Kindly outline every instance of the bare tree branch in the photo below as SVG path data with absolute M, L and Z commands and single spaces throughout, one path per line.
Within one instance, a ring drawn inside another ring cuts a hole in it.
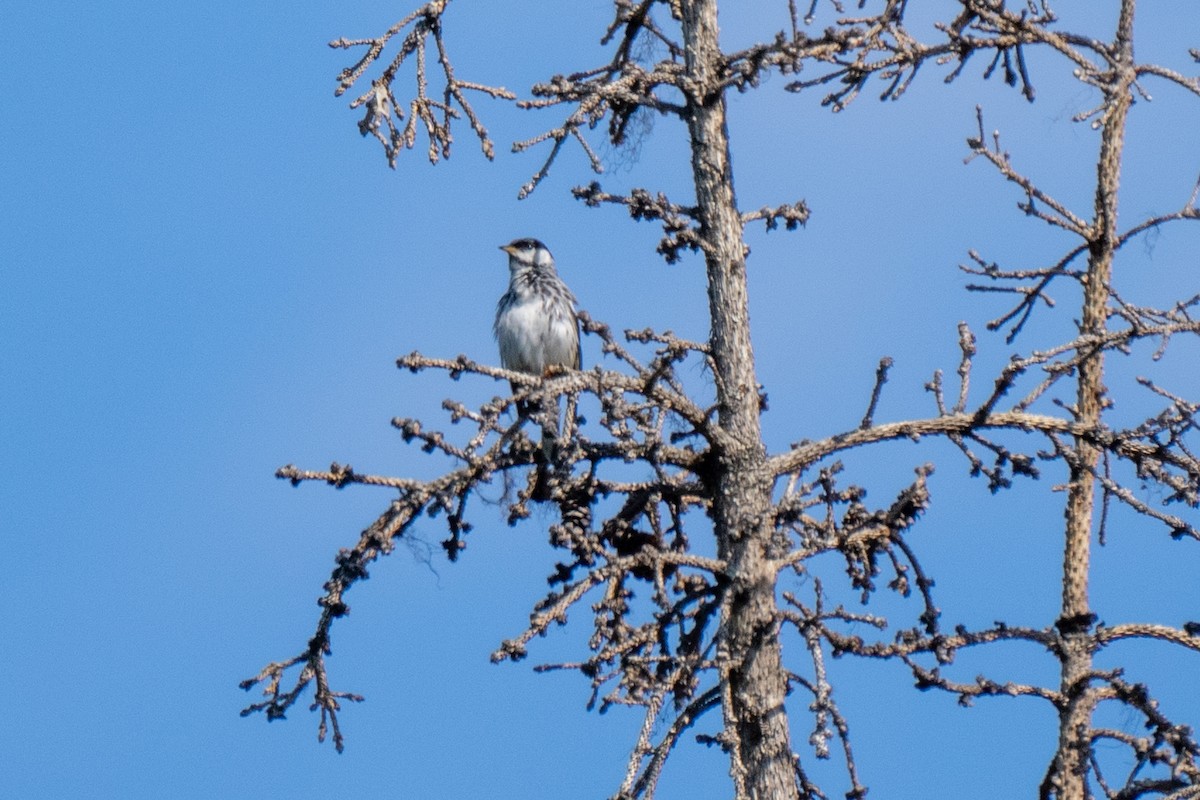
M 615 796 L 621 799 L 654 797 L 667 759 L 703 714 L 720 710 L 720 733 L 696 736 L 726 755 L 735 798 L 826 798 L 804 761 L 841 753 L 846 797 L 867 795 L 843 708 L 835 701 L 836 657 L 899 664 L 921 688 L 950 692 L 965 706 L 981 698 L 1036 698 L 1053 708 L 1058 734 L 1038 790 L 1046 799 L 1200 797 L 1199 746 L 1192 728 L 1168 717 L 1147 686 L 1095 665 L 1098 650 L 1153 642 L 1200 653 L 1200 622 L 1125 621 L 1101 625 L 1089 584 L 1093 532 L 1111 538 L 1110 507 L 1166 528 L 1175 539 L 1200 540 L 1200 466 L 1196 446 L 1200 405 L 1163 380 L 1122 378 L 1109 364 L 1152 348 L 1156 362 L 1178 338 L 1200 335 L 1194 289 L 1158 308 L 1114 287 L 1127 243 L 1169 224 L 1199 219 L 1200 180 L 1183 206 L 1117 226 L 1124 147 L 1134 103 L 1151 99 L 1140 80 L 1160 79 L 1200 97 L 1200 77 L 1134 59 L 1134 0 L 1114 0 L 1113 34 L 1107 40 L 1069 31 L 1045 0 L 959 0 L 925 40 L 910 27 L 907 0 L 780 2 L 787 26 L 736 52 L 720 49 L 716 0 L 617 0 L 600 40 L 606 54 L 600 66 L 539 82 L 521 108 L 561 110 L 561 122 L 512 146 L 518 152 L 541 148 L 544 159 L 519 194 L 524 197 L 544 180 L 570 138 L 581 147 L 594 173 L 605 167 L 588 137 L 602 122 L 608 143 L 624 144 L 639 113 L 678 119 L 687 129 L 693 196 L 682 200 L 648 188 L 606 191 L 596 182 L 572 190 L 588 207 L 616 206 L 663 227 L 658 251 L 670 263 L 689 250 L 703 256 L 712 329 L 704 342 L 644 327 L 617 338 L 608 326 L 580 312 L 583 333 L 597 337 L 606 361 L 590 370 L 530 375 L 459 357 L 403 356 L 400 369 L 500 384 L 502 394 L 478 406 L 446 400 L 451 431 L 405 416 L 392 421 L 404 441 L 451 460 L 451 467 L 429 481 L 371 474 L 335 462 L 327 471 L 281 467 L 282 480 L 377 486 L 396 494 L 353 546 L 341 551 L 324 589 L 316 630 L 298 654 L 269 664 L 241 685 L 264 694 L 242 712 L 279 720 L 312 687 L 320 728 L 342 750 L 341 703 L 362 698 L 331 688 L 326 664 L 333 622 L 347 614 L 346 593 L 421 520 L 441 518 L 451 561 L 466 551 L 480 489 L 502 481 L 501 513 L 517 525 L 541 502 L 558 514 L 547 534 L 557 559 L 524 628 L 496 648 L 493 660 L 524 659 L 533 639 L 575 616 L 592 620 L 586 655 L 538 669 L 578 671 L 590 683 L 590 707 L 639 706 L 644 715 Z M 933 395 L 931 416 L 880 421 L 892 358 L 881 358 L 858 426 L 832 434 L 815 420 L 804 441 L 769 453 L 759 423 L 766 406 L 749 333 L 746 225 L 796 230 L 810 217 L 804 200 L 742 210 L 735 199 L 726 94 L 753 90 L 772 74 L 788 76 L 792 93 L 823 87 L 822 105 L 841 111 L 878 79 L 881 99 L 900 100 L 920 76 L 941 70 L 944 83 L 958 81 L 976 55 L 984 56 L 983 77 L 999 76 L 1033 102 L 1042 70 L 1061 69 L 1095 97 L 1075 119 L 1100 132 L 1090 212 L 1073 209 L 1015 164 L 977 108 L 966 160 L 982 159 L 1019 192 L 1018 212 L 1073 237 L 1062 252 L 1012 267 L 967 251 L 968 289 L 1007 301 L 987 330 L 1034 336 L 1033 315 L 1073 308 L 1074 333 L 1027 348 L 984 376 L 987 348 L 964 321 L 957 328 L 957 393 L 938 369 L 924 388 Z M 1064 494 L 1060 609 L 1055 620 L 968 629 L 940 604 L 917 522 L 934 505 L 933 464 L 919 460 L 899 491 L 877 506 L 838 458 L 849 450 L 944 438 L 994 493 L 1053 472 Z M 339 96 L 382 67 L 351 106 L 365 108 L 359 129 L 380 141 L 391 166 L 424 128 L 431 162 L 450 156 L 452 122 L 465 116 L 488 159 L 495 149 L 468 92 L 515 100 L 508 90 L 457 78 L 442 29 L 449 0 L 433 0 L 374 38 L 333 41 L 334 48 L 365 50 L 339 77 Z M 1058 667 L 1052 686 L 1005 679 L 1001 667 L 963 678 L 954 660 L 961 650 L 989 653 L 1000 644 L 1023 647 Z M 1109 411 L 1118 393 L 1160 409 L 1137 424 L 1117 424 Z M 548 458 L 534 440 L 562 401 L 567 413 L 554 455 Z M 1097 714 L 1119 708 L 1143 724 L 1137 733 L 1099 723 Z M 852 609 L 887 591 L 900 610 L 883 614 Z M 399 103 L 394 81 L 411 60 L 416 88 Z M 803 602 L 780 583 L 787 576 L 810 582 L 815 599 Z M 430 52 L 437 52 L 439 90 L 430 95 Z M 1117 747 L 1133 768 L 1115 770 L 1108 749 Z M 550 472 L 545 495 L 534 492 L 537 467 Z M 811 731 L 803 756 L 790 743 L 802 728 Z M 837 15 L 818 32 L 808 32 L 819 12 Z M 686 369 L 706 376 L 702 389 L 692 389 Z

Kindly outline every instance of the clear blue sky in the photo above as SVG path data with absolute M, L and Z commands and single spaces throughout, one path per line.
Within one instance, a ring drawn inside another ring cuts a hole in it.
M 418 145 L 393 173 L 332 88 L 348 54 L 324 46 L 331 38 L 376 35 L 409 10 L 410 2 L 13 3 L 0 10 L 0 211 L 0 517 L 6 710 L 0 732 L 0 796 L 18 798 L 607 797 L 617 786 L 640 719 L 632 713 L 586 714 L 587 682 L 572 674 L 533 675 L 531 664 L 577 654 L 587 622 L 534 643 L 531 661 L 494 667 L 487 658 L 498 642 L 520 631 L 556 557 L 544 543 L 548 514 L 514 530 L 483 509 L 461 564 L 445 564 L 431 522 L 348 596 L 354 613 L 335 628 L 334 685 L 369 698 L 343 715 L 347 752 L 315 743 L 316 718 L 301 708 L 282 724 L 241 718 L 239 680 L 304 646 L 335 551 L 350 544 L 390 497 L 385 491 L 289 485 L 272 477 L 284 462 L 321 469 L 335 459 L 364 471 L 424 476 L 441 465 L 403 444 L 388 423 L 396 415 L 436 418 L 442 397 L 490 398 L 496 386 L 399 373 L 393 359 L 406 352 L 494 359 L 490 319 L 507 275 L 498 245 L 523 234 L 548 241 L 584 307 L 617 328 L 668 327 L 695 339 L 707 335 L 702 266 L 694 257 L 667 267 L 653 253 L 659 230 L 570 200 L 569 187 L 592 179 L 579 152 L 567 152 L 531 200 L 514 199 L 544 153 L 511 156 L 507 144 L 557 124 L 558 112 L 534 115 L 480 99 L 500 157 L 489 165 L 463 126 L 451 162 L 431 168 Z M 970 247 L 1017 267 L 1055 258 L 1068 241 L 1019 216 L 1016 193 L 981 164 L 962 165 L 978 101 L 1020 167 L 1086 214 L 1096 133 L 1068 119 L 1094 99 L 1053 60 L 1033 58 L 1040 98 L 1032 107 L 998 81 L 980 85 L 981 62 L 949 88 L 930 70 L 902 103 L 881 105 L 868 95 L 840 116 L 817 108 L 815 96 L 782 96 L 783 78 L 730 103 L 739 197 L 746 208 L 807 198 L 814 217 L 801 233 L 752 233 L 751 288 L 760 377 L 772 398 L 765 424 L 772 448 L 853 427 L 863 412 L 878 357 L 897 359 L 881 419 L 933 413 L 922 386 L 934 369 L 956 367 L 955 323 L 966 318 L 981 336 L 981 369 L 1056 340 L 1073 317 L 1071 296 L 1013 346 L 982 330 L 1003 308 L 995 296 L 967 296 L 957 267 Z M 912 539 L 937 578 L 947 622 L 1053 622 L 1061 519 L 1053 476 L 993 499 L 944 446 L 899 446 L 847 459 L 882 503 L 926 460 L 937 461 L 933 509 Z M 833 667 L 865 781 L 880 797 L 947 796 L 966 783 L 976 798 L 1030 796 L 1053 746 L 1048 710 L 1028 702 L 984 702 L 965 712 L 949 696 L 915 693 L 901 667 L 838 661 Z M 542 18 L 543 3 L 453 3 L 445 24 L 459 75 L 524 91 L 537 79 L 601 63 L 598 40 L 609 3 L 592 0 Z M 1096 603 L 1106 621 L 1196 619 L 1197 548 L 1121 516 L 1097 562 Z M 1126 180 L 1128 218 L 1181 206 L 1196 179 L 1200 102 L 1160 83 L 1135 110 Z M 1118 281 L 1155 301 L 1199 291 L 1196 231 L 1173 228 L 1127 254 Z M 687 157 L 680 128 L 661 119 L 635 158 L 600 179 L 608 189 L 644 185 L 687 202 Z M 1145 0 L 1141 52 L 1185 67 L 1200 20 L 1193 0 Z M 667 772 L 660 798 L 726 796 L 724 757 L 688 744 Z M 1197 657 L 1153 651 L 1134 676 L 1162 689 L 1167 712 L 1195 725 L 1200 702 L 1170 677 L 1198 669 Z M 1053 663 L 1039 652 L 962 656 L 962 677 L 1047 678 Z M 741 44 L 786 26 L 786 2 L 727 3 L 727 42 Z M 1152 371 L 1181 395 L 1200 396 L 1198 348 L 1184 342 Z M 1109 27 L 1091 0 L 1055 5 L 1100 33 Z M 810 721 L 795 704 L 795 742 L 803 757 Z

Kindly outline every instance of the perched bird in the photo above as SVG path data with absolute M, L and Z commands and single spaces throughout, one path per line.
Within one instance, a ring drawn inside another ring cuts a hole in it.
M 499 300 L 494 328 L 503 367 L 541 377 L 554 368 L 579 369 L 581 362 L 579 324 L 575 309 L 575 297 L 558 275 L 552 255 L 543 242 L 530 238 L 519 238 L 500 248 L 508 254 L 510 280 L 508 289 Z M 542 450 L 547 461 L 552 458 L 558 434 L 556 415 L 543 423 Z M 518 407 L 519 413 L 528 414 L 531 410 L 525 403 Z M 544 485 L 544 471 L 539 470 L 539 484 Z

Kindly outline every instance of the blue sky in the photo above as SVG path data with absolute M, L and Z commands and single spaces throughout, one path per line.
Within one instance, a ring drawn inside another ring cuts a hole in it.
M 518 203 L 515 192 L 541 164 L 542 151 L 513 157 L 507 145 L 557 124 L 558 113 L 531 114 L 479 100 L 500 155 L 489 165 L 463 126 L 451 161 L 431 168 L 420 143 L 393 172 L 332 88 L 349 58 L 326 41 L 377 34 L 409 10 L 407 3 L 120 3 L 108 7 L 16 1 L 1 11 L 0 281 L 0 494 L 8 711 L 0 736 L 2 797 L 148 797 L 606 797 L 617 787 L 640 720 L 633 713 L 585 714 L 586 681 L 569 674 L 533 675 L 531 664 L 579 652 L 587 621 L 535 643 L 530 661 L 494 667 L 487 654 L 522 628 L 556 558 L 545 544 L 546 513 L 513 530 L 483 509 L 461 564 L 445 564 L 431 522 L 348 596 L 354 612 L 334 630 L 333 682 L 369 698 L 343 715 L 347 752 L 315 742 L 316 718 L 299 709 L 281 724 L 241 718 L 239 680 L 304 646 L 335 551 L 352 543 L 390 496 L 365 488 L 292 487 L 272 475 L 285 462 L 318 469 L 336 460 L 376 473 L 427 476 L 442 465 L 405 446 L 388 423 L 396 415 L 438 418 L 442 398 L 490 399 L 496 386 L 400 373 L 393 359 L 408 352 L 495 359 L 490 320 L 508 274 L 497 245 L 526 234 L 548 241 L 583 306 L 618 329 L 657 326 L 702 339 L 707 329 L 702 265 L 694 257 L 669 267 L 653 254 L 658 229 L 570 200 L 569 187 L 593 180 L 580 153 L 568 150 L 533 197 Z M 764 429 L 774 450 L 856 425 L 880 355 L 897 359 L 880 418 L 933 413 L 922 386 L 936 368 L 956 367 L 955 324 L 965 318 L 981 337 L 980 370 L 1060 338 L 1072 319 L 1070 294 L 1013 346 L 982 330 L 1003 308 L 994 296 L 967 295 L 958 265 L 972 246 L 990 258 L 1034 267 L 1068 244 L 1014 210 L 1019 196 L 981 163 L 962 165 L 978 102 L 1021 168 L 1086 213 L 1096 132 L 1068 120 L 1093 99 L 1054 59 L 1034 57 L 1039 102 L 977 78 L 982 62 L 949 88 L 931 70 L 899 104 L 866 97 L 838 116 L 816 107 L 816 95 L 783 95 L 783 78 L 730 102 L 737 189 L 745 209 L 806 198 L 814 217 L 798 234 L 750 232 L 752 311 L 761 378 L 772 398 Z M 934 507 L 916 534 L 949 620 L 985 625 L 998 618 L 1048 625 L 1056 612 L 1060 514 L 1052 477 L 993 498 L 946 447 L 896 445 L 846 459 L 881 503 L 909 479 L 913 465 L 935 460 Z M 949 696 L 916 694 L 901 668 L 838 661 L 834 668 L 865 781 L 883 796 L 947 796 L 969 775 L 977 798 L 1031 794 L 1053 746 L 1047 711 L 1028 702 L 985 702 L 965 712 Z M 579 23 L 539 19 L 540 3 L 452 4 L 446 35 L 460 75 L 522 91 L 549 74 L 597 65 L 606 1 L 578 3 Z M 1107 621 L 1195 619 L 1196 548 L 1121 515 L 1095 565 L 1096 604 Z M 1196 179 L 1200 103 L 1161 83 L 1134 110 L 1125 183 L 1128 219 L 1182 206 Z M 1126 254 L 1117 281 L 1155 302 L 1197 293 L 1197 231 L 1176 226 Z M 637 153 L 611 153 L 605 189 L 643 185 L 687 202 L 687 156 L 680 127 L 660 119 Z M 1198 20 L 1193 0 L 1143 2 L 1139 51 L 1185 69 Z M 660 798 L 723 796 L 723 757 L 690 744 L 667 771 Z M 1136 666 L 1181 721 L 1200 720 L 1200 701 L 1169 678 L 1197 668 L 1196 656 L 1154 651 Z M 722 21 L 729 44 L 743 43 L 787 25 L 784 2 L 729 3 Z M 965 654 L 962 675 L 1045 680 L 1053 664 L 1040 653 Z M 1114 367 L 1115 378 L 1150 371 L 1182 395 L 1200 396 L 1196 345 L 1182 342 L 1158 366 Z M 1061 17 L 1102 33 L 1109 26 L 1091 1 L 1057 3 Z M 795 737 L 802 754 L 809 723 L 797 703 Z M 1135 401 L 1114 413 L 1144 413 Z

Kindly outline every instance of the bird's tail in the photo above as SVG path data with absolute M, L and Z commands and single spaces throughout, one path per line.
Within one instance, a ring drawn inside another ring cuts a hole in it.
M 560 412 L 556 400 L 553 409 L 548 409 L 540 415 L 542 432 L 540 447 L 540 454 L 536 468 L 536 479 L 531 498 L 537 501 L 544 501 L 550 498 L 550 477 L 558 456 L 559 432 L 559 424 Z

